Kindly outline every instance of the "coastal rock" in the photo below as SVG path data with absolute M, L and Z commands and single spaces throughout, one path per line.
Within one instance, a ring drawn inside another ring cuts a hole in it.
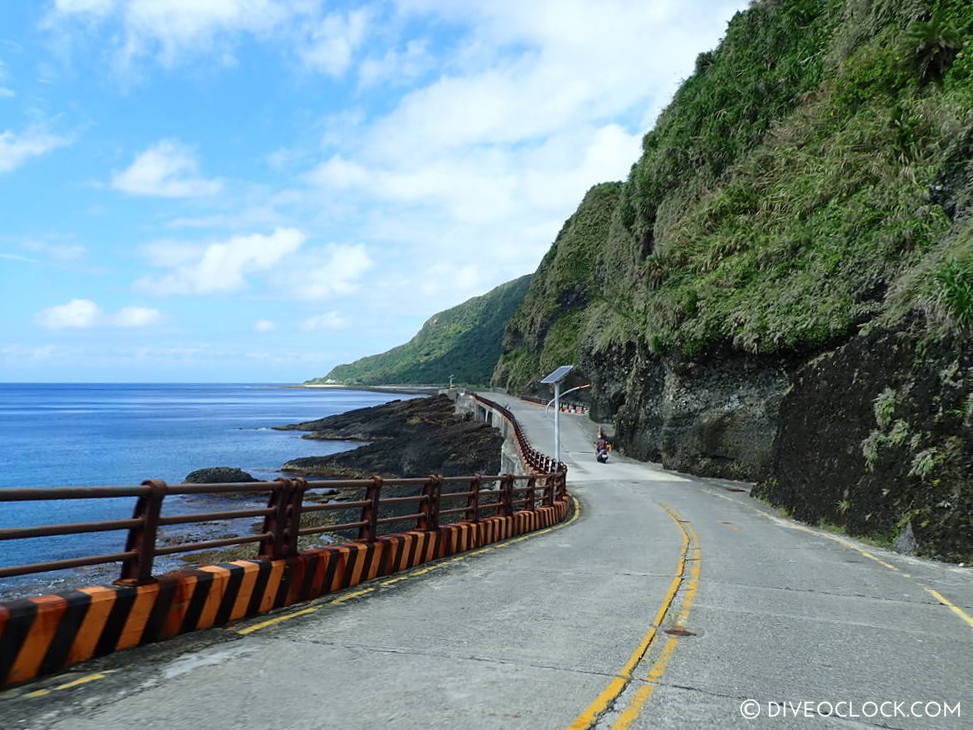
M 273 427 L 276 430 L 289 430 L 308 431 L 307 438 L 328 440 L 363 441 L 375 441 L 392 438 L 401 435 L 403 422 L 418 414 L 414 401 L 423 399 L 403 399 L 371 407 L 362 408 L 315 420 Z
M 373 442 L 352 450 L 326 456 L 298 458 L 283 464 L 282 471 L 305 476 L 352 479 L 360 479 L 378 475 L 388 478 L 405 477 L 424 477 L 434 473 L 449 476 L 499 473 L 503 437 L 488 424 L 455 415 L 453 402 L 444 395 L 389 403 L 381 406 L 361 409 L 296 426 L 317 426 L 324 430 L 307 434 L 313 437 L 316 433 L 333 434 L 333 438 L 349 440 L 351 434 L 367 435 Z M 360 508 L 317 513 L 315 525 L 355 522 L 360 519 Z M 415 502 L 382 505 L 379 518 L 414 514 L 419 510 Z M 406 520 L 379 524 L 379 533 L 388 533 L 411 529 L 416 526 L 415 517 Z M 422 488 L 419 484 L 400 487 L 390 487 L 396 497 L 418 496 Z M 341 499 L 355 501 L 363 498 L 364 490 L 342 491 Z M 355 539 L 357 530 L 334 533 L 341 538 Z M 452 485 L 447 491 L 463 491 L 459 485 Z M 448 505 L 459 506 L 460 501 Z
M 452 402 L 444 395 L 389 403 L 286 427 L 311 431 L 306 437 L 345 440 L 368 440 L 373 442 L 352 450 L 326 456 L 294 459 L 284 464 L 282 468 L 286 472 L 319 477 L 362 478 L 377 474 L 388 477 L 411 477 L 439 473 L 447 476 L 480 473 L 498 473 L 502 439 L 496 431 L 486 424 L 465 419 L 455 414 Z
M 214 483 L 227 483 L 250 482 L 259 481 L 250 474 L 236 467 L 219 466 L 200 469 L 191 472 L 184 479 L 185 483 L 207 484 Z

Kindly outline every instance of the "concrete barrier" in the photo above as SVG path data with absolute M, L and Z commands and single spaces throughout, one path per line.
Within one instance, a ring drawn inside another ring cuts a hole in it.
M 135 587 L 98 586 L 0 603 L 0 687 L 17 684 L 108 653 L 155 642 L 195 630 L 231 624 L 245 618 L 358 585 L 364 581 L 411 569 L 417 565 L 553 525 L 568 517 L 567 497 L 538 509 L 443 526 L 433 531 L 412 531 L 379 537 L 372 543 L 349 543 L 309 550 L 287 560 L 243 560 L 160 575 L 156 582 Z

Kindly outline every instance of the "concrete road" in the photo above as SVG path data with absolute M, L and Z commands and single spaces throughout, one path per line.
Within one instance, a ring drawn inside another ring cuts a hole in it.
M 579 517 L 566 527 L 355 589 L 275 614 L 222 630 L 208 631 L 101 659 L 67 673 L 0 694 L 0 727 L 78 730 L 113 728 L 302 728 L 826 727 L 973 728 L 973 576 L 969 569 L 910 559 L 788 521 L 750 499 L 744 484 L 687 477 L 615 456 L 608 465 L 593 462 L 594 427 L 581 416 L 563 416 L 562 453 L 570 468 L 569 486 L 583 507 Z M 511 399 L 508 403 L 540 449 L 549 450 L 551 427 L 541 408 Z

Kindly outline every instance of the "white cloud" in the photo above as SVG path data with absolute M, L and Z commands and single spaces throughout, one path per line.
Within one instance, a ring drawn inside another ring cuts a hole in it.
M 93 26 L 106 25 L 111 28 L 112 48 L 120 70 L 125 71 L 141 60 L 151 59 L 170 69 L 191 60 L 207 57 L 225 65 L 235 65 L 235 48 L 245 36 L 277 43 L 285 52 L 295 54 L 298 62 L 309 71 L 340 77 L 347 71 L 365 38 L 371 12 L 367 7 L 343 12 L 323 13 L 324 3 L 317 0 L 56 0 L 44 23 L 48 29 L 81 36 Z
M 176 240 L 158 240 L 141 245 L 138 250 L 152 265 L 165 268 L 170 267 L 175 267 L 195 262 L 202 254 L 203 248 L 198 245 Z
M 188 57 L 216 53 L 225 60 L 230 60 L 233 43 L 240 34 L 260 36 L 270 33 L 303 9 L 302 4 L 286 0 L 85 0 L 56 0 L 46 22 L 47 27 L 65 30 L 78 21 L 89 23 L 117 22 L 121 30 L 115 34 L 119 59 L 125 67 L 141 57 L 155 57 L 164 66 L 173 67 Z
M 36 253 L 42 254 L 52 259 L 60 261 L 75 261 L 84 257 L 87 253 L 86 247 L 80 244 L 72 243 L 56 243 L 40 240 L 28 240 L 20 242 L 21 248 Z
M 339 188 L 347 188 L 367 186 L 371 180 L 370 171 L 361 164 L 344 159 L 341 155 L 335 155 L 327 160 L 320 163 L 305 175 L 305 179 L 310 183 L 315 185 L 328 186 Z
M 42 262 L 40 260 L 16 254 L 4 253 L 0 252 L 0 258 L 8 260 L 17 261 L 26 263 L 30 263 L 35 264 Z
M 72 299 L 68 303 L 50 307 L 39 312 L 36 316 L 36 322 L 47 329 L 84 329 L 99 326 L 130 328 L 146 327 L 159 323 L 163 318 L 161 312 L 155 309 L 133 306 L 125 307 L 113 314 L 106 313 L 94 302 L 87 299 Z
M 47 360 L 51 358 L 59 352 L 61 348 L 55 345 L 46 345 L 36 346 L 17 344 L 0 346 L 0 359 L 7 360 L 17 363 L 21 363 L 25 360 Z
M 17 95 L 16 93 L 6 85 L 10 76 L 5 63 L 1 58 L 0 61 L 0 98 L 11 98 Z
M 117 0 L 55 0 L 54 5 L 55 12 L 70 14 L 73 13 L 86 13 L 96 15 L 105 15 L 114 9 L 118 5 Z
M 31 128 L 21 133 L 16 133 L 11 130 L 0 131 L 0 173 L 12 171 L 33 157 L 41 156 L 70 142 L 67 138 L 50 133 L 38 128 Z
M 367 52 L 358 73 L 361 87 L 394 74 L 410 42 L 415 63 L 413 82 L 427 72 L 423 52 L 431 55 L 436 76 L 390 99 L 389 111 L 344 126 L 328 123 L 319 160 L 308 164 L 304 179 L 330 211 L 345 211 L 350 235 L 382 253 L 373 289 L 374 306 L 397 287 L 391 267 L 424 272 L 421 298 L 400 303 L 400 310 L 432 312 L 534 268 L 586 191 L 597 182 L 625 179 L 640 155 L 646 117 L 652 119 L 670 99 L 680 78 L 691 72 L 696 54 L 715 46 L 733 12 L 747 7 L 747 0 L 607 0 L 595 4 L 584 0 L 497 0 L 487 3 L 470 0 L 397 0 L 395 20 L 413 36 L 395 41 L 385 53 Z M 450 43 L 429 42 L 420 34 L 446 26 L 453 35 Z
M 389 216 L 424 227 L 427 240 L 430 227 L 441 240 L 443 230 L 452 223 L 468 226 L 465 247 L 483 253 L 483 226 L 501 223 L 510 231 L 541 221 L 566 217 L 578 203 L 586 189 L 596 182 L 622 178 L 640 153 L 641 134 L 629 132 L 616 123 L 597 127 L 583 127 L 554 134 L 537 144 L 519 148 L 467 148 L 460 154 L 433 155 L 426 163 L 414 166 L 376 160 L 371 167 L 334 155 L 307 173 L 305 180 L 330 192 L 344 192 L 382 203 Z M 549 245 L 557 229 L 539 232 Z M 389 209 L 389 203 L 399 206 Z
M 204 294 L 235 291 L 246 286 L 246 276 L 251 273 L 269 270 L 286 257 L 299 249 L 307 239 L 306 235 L 300 231 L 292 228 L 277 228 L 269 235 L 257 234 L 233 236 L 228 240 L 207 245 L 191 258 L 187 255 L 181 258 L 183 251 L 169 260 L 178 262 L 170 273 L 157 277 L 145 277 L 136 282 L 136 288 L 156 294 Z M 154 253 L 158 256 L 161 249 L 155 249 Z
M 298 298 L 312 300 L 353 293 L 358 290 L 358 279 L 374 265 L 364 245 L 341 245 L 335 244 L 324 247 L 317 252 L 310 253 L 300 270 L 289 272 L 290 289 Z
M 324 73 L 334 77 L 342 77 L 351 65 L 355 52 L 364 40 L 370 13 L 365 9 L 358 9 L 345 14 L 333 13 L 306 25 L 304 29 L 304 40 L 298 51 L 298 55 L 304 66 L 310 70 Z
M 110 318 L 110 321 L 114 326 L 128 328 L 144 327 L 159 323 L 162 319 L 162 314 L 157 309 L 133 306 L 124 308 Z
M 427 270 L 426 275 L 418 285 L 419 291 L 424 297 L 431 297 L 449 295 L 462 299 L 468 298 L 484 291 L 484 278 L 482 268 L 474 264 L 464 265 L 456 263 L 440 263 L 432 266 Z
M 113 175 L 111 186 L 117 190 L 131 194 L 174 198 L 207 196 L 218 193 L 223 185 L 219 180 L 198 177 L 198 164 L 192 149 L 177 140 L 161 140 L 139 154 L 128 168 Z
M 79 328 L 88 328 L 96 325 L 103 315 L 100 309 L 93 301 L 85 299 L 72 299 L 67 304 L 50 307 L 39 312 L 36 319 L 41 326 L 50 329 Z
M 304 320 L 301 326 L 304 331 L 315 331 L 337 329 L 341 329 L 347 327 L 349 322 L 337 312 L 331 311 L 319 315 L 313 316 Z
M 254 330 L 258 332 L 268 332 L 274 330 L 276 327 L 276 323 L 270 320 L 262 319 L 258 320 L 254 323 Z
M 390 48 L 383 56 L 370 56 L 362 61 L 358 70 L 359 83 L 365 88 L 381 83 L 387 83 L 397 85 L 406 85 L 435 67 L 435 58 L 429 50 L 427 41 L 423 39 L 410 39 L 402 49 Z

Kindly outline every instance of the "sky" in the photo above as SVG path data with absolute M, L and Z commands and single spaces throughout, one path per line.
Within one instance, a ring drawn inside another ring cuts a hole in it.
M 625 178 L 640 152 L 641 140 L 701 52 L 715 47 L 742 0 L 395 0 L 355 3 L 318 0 L 25 0 L 0 3 L 0 382 L 298 382 L 324 374 L 334 366 L 408 341 L 427 317 L 534 269 L 591 184 Z

